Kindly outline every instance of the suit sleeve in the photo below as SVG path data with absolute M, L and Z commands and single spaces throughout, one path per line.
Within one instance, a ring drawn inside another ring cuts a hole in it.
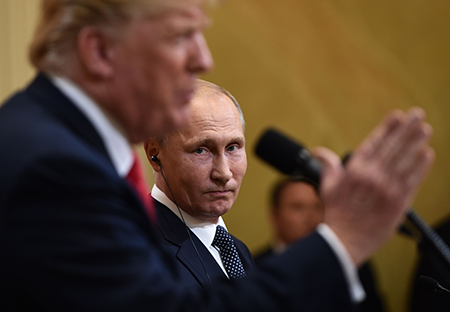
M 166 255 L 155 236 L 143 209 L 136 202 L 126 183 L 112 174 L 97 160 L 87 157 L 83 159 L 60 156 L 53 158 L 42 159 L 27 170 L 14 184 L 14 190 L 8 200 L 6 209 L 3 213 L 2 245 L 7 247 L 1 258 L 1 274 L 5 281 L 2 285 L 3 302 L 13 311 L 25 309 L 39 311 L 197 311 L 259 311 L 353 311 L 345 279 L 335 256 L 324 240 L 316 233 L 297 243 L 286 253 L 267 262 L 260 268 L 252 270 L 245 279 L 234 281 L 223 281 L 203 290 L 186 289 L 178 284 L 173 268 L 167 264 Z

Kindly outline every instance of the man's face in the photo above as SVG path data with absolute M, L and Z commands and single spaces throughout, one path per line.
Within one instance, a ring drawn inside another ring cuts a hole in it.
M 284 187 L 280 194 L 279 204 L 275 211 L 272 212 L 272 222 L 274 226 L 277 237 L 284 243 L 288 244 L 311 233 L 319 223 L 323 221 L 324 208 L 321 200 L 312 186 L 303 182 L 292 182 Z
M 139 142 L 151 136 L 159 136 L 179 128 L 187 123 L 189 112 L 189 103 L 194 94 L 196 74 L 212 69 L 213 63 L 212 58 L 203 34 L 203 29 L 207 26 L 209 21 L 203 9 L 198 0 L 184 0 L 186 5 L 179 8 L 173 8 L 159 16 L 148 19 L 141 19 L 134 21 L 129 25 L 116 43 L 116 48 L 112 49 L 114 66 L 114 76 L 109 87 L 110 101 L 109 110 L 124 128 L 131 142 Z
M 177 204 L 189 214 L 203 221 L 217 222 L 218 217 L 229 211 L 238 194 L 247 165 L 245 146 L 245 140 L 238 112 L 231 100 L 224 95 L 212 94 L 210 93 L 206 96 L 199 96 L 194 99 L 191 108 L 191 118 L 188 127 L 170 136 L 165 145 L 159 152 L 158 156 L 164 173 L 173 192 Z M 171 198 L 168 188 L 161 175 L 157 175 L 156 184 Z

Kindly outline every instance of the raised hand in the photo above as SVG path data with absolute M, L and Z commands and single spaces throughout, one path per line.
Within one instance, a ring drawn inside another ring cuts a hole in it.
M 421 108 L 412 108 L 407 113 L 396 110 L 387 115 L 383 121 L 372 131 L 353 153 L 345 168 L 342 167 L 340 158 L 336 154 L 325 148 L 319 147 L 313 150 L 314 155 L 323 163 L 321 190 L 321 195 L 326 208 L 325 217 L 325 223 L 329 225 L 341 240 L 357 265 L 361 264 L 392 236 L 402 221 L 406 210 L 412 202 L 421 184 L 434 161 L 434 151 L 428 144 L 432 134 L 432 127 L 425 121 L 426 115 Z

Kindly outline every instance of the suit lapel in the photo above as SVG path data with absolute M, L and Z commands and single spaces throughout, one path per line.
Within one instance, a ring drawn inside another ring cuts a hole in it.
M 54 85 L 42 72 L 31 83 L 25 91 L 26 94 L 33 99 L 36 104 L 42 106 L 67 128 L 89 146 L 94 153 L 97 153 L 96 157 L 101 157 L 103 163 L 107 165 L 112 172 L 116 172 L 102 139 L 91 123 L 79 109 L 58 89 Z M 149 237 L 153 237 L 153 229 L 149 222 L 147 214 L 140 199 L 130 185 L 124 179 L 124 184 L 127 188 L 134 204 L 132 207 L 137 210 L 145 217 L 140 220 L 144 228 L 150 233 Z
M 30 97 L 35 99 L 38 104 L 43 106 L 54 115 L 57 119 L 61 121 L 72 131 L 82 138 L 86 143 L 105 156 L 110 161 L 108 154 L 102 140 L 97 132 L 89 121 L 78 109 L 60 90 L 56 88 L 44 74 L 40 73 L 29 86 L 25 91 Z
M 203 244 L 194 233 L 189 230 L 193 241 L 200 255 L 201 261 L 192 244 L 185 226 L 179 218 L 170 210 L 165 206 L 156 200 L 155 205 L 158 215 L 158 227 L 161 231 L 162 237 L 165 241 L 171 244 L 171 248 L 179 262 L 188 269 L 199 283 L 204 286 L 209 284 L 208 274 L 211 279 L 219 277 L 224 277 L 225 275 L 213 257 Z M 205 271 L 206 267 L 207 274 Z

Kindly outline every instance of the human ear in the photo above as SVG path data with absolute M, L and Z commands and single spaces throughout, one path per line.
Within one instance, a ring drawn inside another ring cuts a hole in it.
M 159 160 L 159 158 L 157 162 L 153 157 L 158 156 L 159 152 L 160 149 L 158 144 L 155 140 L 151 139 L 145 142 L 144 143 L 144 148 L 147 158 L 155 172 L 159 172 L 161 170 Z
M 108 36 L 101 30 L 94 26 L 85 26 L 79 33 L 77 39 L 77 47 L 79 54 L 81 64 L 89 74 L 97 78 L 110 78 L 114 72 L 114 68 L 112 60 L 112 57 L 114 53 L 114 44 L 113 39 Z

